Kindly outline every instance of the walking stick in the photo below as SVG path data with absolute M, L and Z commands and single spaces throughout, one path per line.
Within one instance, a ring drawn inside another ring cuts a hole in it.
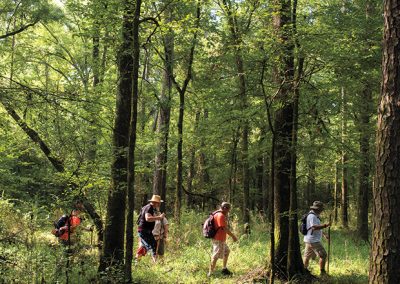
M 90 251 L 92 251 L 93 245 L 93 228 L 91 228 L 91 232 L 90 245 Z
M 327 274 L 329 274 L 329 268 L 331 252 L 330 250 L 331 242 L 331 236 L 330 231 L 331 229 L 329 225 L 328 230 L 328 248 L 327 265 Z M 331 224 L 331 219 L 332 215 L 330 215 L 329 218 L 329 224 Z

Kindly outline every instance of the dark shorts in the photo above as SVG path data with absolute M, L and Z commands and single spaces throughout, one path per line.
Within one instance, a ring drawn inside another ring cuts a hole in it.
M 138 232 L 139 238 L 140 236 L 142 246 L 144 246 L 145 247 L 147 251 L 152 251 L 152 255 L 155 256 L 156 254 L 157 243 L 151 231 L 147 231 L 143 230 Z

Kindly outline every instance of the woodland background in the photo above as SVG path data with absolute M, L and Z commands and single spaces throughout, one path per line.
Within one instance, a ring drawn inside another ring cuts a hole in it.
M 369 218 L 374 180 L 378 96 L 380 96 L 383 22 L 381 2 L 366 0 L 271 1 L 259 0 L 221 0 L 207 1 L 183 0 L 141 1 L 115 0 L 81 1 L 3 0 L 0 5 L 0 180 L 1 200 L 0 247 L 7 248 L 0 253 L 2 274 L 11 277 L 15 271 L 15 246 L 35 244 L 35 250 L 46 254 L 46 233 L 58 215 L 69 210 L 76 200 L 84 201 L 88 222 L 96 226 L 96 231 L 90 242 L 100 248 L 87 256 L 93 279 L 98 266 L 106 280 L 118 282 L 118 277 L 138 281 L 141 267 L 132 270 L 132 247 L 136 240 L 133 214 L 154 194 L 160 194 L 165 201 L 162 209 L 172 221 L 176 250 L 183 250 L 182 245 L 193 246 L 197 241 L 206 248 L 208 243 L 193 236 L 198 231 L 181 236 L 177 228 L 197 224 L 199 229 L 205 216 L 223 200 L 233 203 L 235 231 L 243 237 L 242 244 L 261 246 L 257 260 L 249 258 L 248 263 L 259 262 L 263 277 L 271 277 L 264 269 L 281 279 L 291 279 L 296 275 L 305 273 L 301 263 L 298 218 L 316 199 L 327 204 L 326 221 L 331 215 L 341 247 L 345 251 L 343 236 L 354 236 L 352 247 L 362 246 L 364 261 L 369 252 Z M 364 263 L 347 281 L 366 281 L 368 263 Z M 39 283 L 52 274 L 39 265 L 35 273 Z M 205 261 L 193 266 L 207 268 L 207 256 L 191 256 Z M 36 224 L 34 232 L 29 231 L 29 224 Z M 245 276 L 254 266 L 240 272 Z M 10 212 L 21 222 L 9 218 Z M 187 281 L 202 282 L 199 277 Z

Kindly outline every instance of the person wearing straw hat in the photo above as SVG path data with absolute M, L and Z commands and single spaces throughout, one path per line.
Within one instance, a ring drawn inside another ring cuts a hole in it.
M 164 212 L 156 217 L 156 211 L 159 207 L 161 202 L 163 201 L 159 195 L 153 195 L 151 199 L 149 200 L 149 204 L 145 205 L 141 210 L 138 220 L 138 233 L 142 246 L 148 251 L 152 251 L 152 258 L 154 262 L 156 261 L 157 251 L 157 243 L 154 237 L 152 232 L 154 228 L 156 220 L 163 220 L 165 216 Z
M 319 258 L 319 263 L 321 275 L 326 274 L 325 269 L 325 265 L 327 257 L 326 251 L 321 243 L 322 236 L 323 234 L 322 229 L 329 227 L 331 224 L 329 223 L 321 224 L 320 215 L 324 209 L 324 204 L 320 201 L 314 201 L 312 206 L 309 208 L 311 209 L 306 219 L 307 233 L 304 237 L 305 249 L 303 258 L 304 266 L 307 270 L 310 258 L 314 259 L 317 255 Z M 323 235 L 328 238 L 325 234 Z

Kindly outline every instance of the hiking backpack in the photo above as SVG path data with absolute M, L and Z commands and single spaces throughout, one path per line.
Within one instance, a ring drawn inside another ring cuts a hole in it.
M 58 220 L 53 223 L 55 228 L 55 229 L 52 230 L 52 233 L 57 237 L 59 237 L 64 234 L 65 230 L 65 228 L 63 228 L 68 222 L 70 216 L 66 215 L 62 215 Z
M 312 228 L 308 228 L 307 230 L 307 217 L 311 214 L 315 215 L 316 217 L 316 214 L 312 212 L 309 212 L 305 214 L 301 217 L 301 222 L 299 230 L 300 230 L 300 231 L 303 235 L 307 235 L 308 231 Z
M 219 228 L 215 229 L 214 215 L 217 213 L 222 211 L 218 210 L 209 214 L 209 216 L 205 221 L 203 224 L 203 236 L 206 238 L 214 238 Z

